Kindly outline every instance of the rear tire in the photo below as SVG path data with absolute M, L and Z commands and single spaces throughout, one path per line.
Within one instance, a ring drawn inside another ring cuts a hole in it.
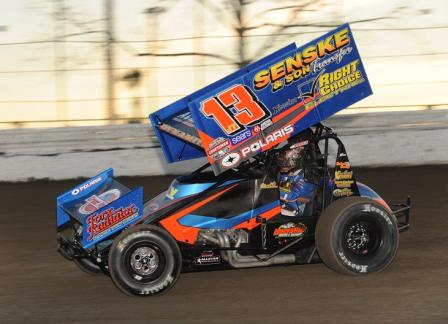
M 109 255 L 109 269 L 113 283 L 125 294 L 141 296 L 146 295 L 155 295 L 168 290 L 175 284 L 180 274 L 182 262 L 181 253 L 177 244 L 171 236 L 162 229 L 158 227 L 150 225 L 139 225 L 121 233 L 116 237 L 111 247 Z
M 315 239 L 318 253 L 325 264 L 330 268 L 343 274 L 356 275 L 382 271 L 394 260 L 397 251 L 399 240 L 398 229 L 396 217 L 379 204 L 373 200 L 361 197 L 348 197 L 336 201 L 326 208 L 318 220 Z

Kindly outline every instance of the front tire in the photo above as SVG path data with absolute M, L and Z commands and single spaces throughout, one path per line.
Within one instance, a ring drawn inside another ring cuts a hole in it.
M 375 201 L 361 197 L 348 197 L 336 201 L 326 208 L 319 218 L 316 230 L 316 244 L 319 255 L 325 264 L 330 268 L 343 274 L 356 275 L 382 271 L 392 262 L 398 249 L 399 237 L 396 217 Z
M 158 227 L 150 225 L 139 225 L 121 233 L 116 237 L 111 247 L 109 255 L 109 269 L 112 280 L 119 289 L 126 294 L 139 296 L 148 295 L 155 295 L 168 290 L 174 285 L 179 277 L 182 263 L 181 254 L 178 245 L 171 236 L 162 229 Z

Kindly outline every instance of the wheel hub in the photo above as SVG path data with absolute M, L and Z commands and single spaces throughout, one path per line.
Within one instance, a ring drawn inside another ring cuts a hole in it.
M 367 229 L 361 224 L 357 223 L 351 226 L 350 226 L 347 232 L 346 239 L 347 246 L 352 250 L 355 251 L 359 251 L 367 245 L 369 241 L 369 237 Z
M 140 247 L 132 253 L 130 261 L 132 269 L 137 273 L 142 276 L 149 275 L 155 272 L 158 267 L 159 263 L 159 259 L 157 254 L 155 250 L 149 247 Z

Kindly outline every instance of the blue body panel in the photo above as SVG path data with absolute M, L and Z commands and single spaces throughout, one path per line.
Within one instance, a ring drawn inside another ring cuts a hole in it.
M 131 190 L 118 182 L 113 177 L 113 169 L 110 168 L 91 178 L 80 185 L 64 193 L 57 198 L 57 226 L 58 228 L 68 223 L 72 217 L 82 224 L 83 228 L 83 237 L 82 242 L 83 248 L 87 249 L 111 235 L 136 222 L 142 218 L 143 207 L 143 189 L 140 187 L 134 190 Z
M 263 213 L 274 208 L 279 205 L 279 201 L 278 200 L 262 206 L 258 208 L 227 218 L 218 218 L 206 216 L 198 215 L 191 214 L 183 216 L 179 221 L 180 225 L 205 229 L 229 229 L 239 224 Z
M 216 183 L 217 182 L 195 183 L 182 183 L 176 178 L 171 184 L 166 193 L 167 200 L 174 200 L 201 193 Z M 233 180 L 227 181 L 220 185 L 219 187 L 224 187 L 231 184 L 241 181 L 240 179 Z

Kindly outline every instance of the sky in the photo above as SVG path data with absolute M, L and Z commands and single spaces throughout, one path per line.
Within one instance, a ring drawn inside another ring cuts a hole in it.
M 34 127 L 61 126 L 61 123 L 6 124 L 7 121 L 74 119 L 106 119 L 106 87 L 104 33 L 104 0 L 15 0 L 0 2 L 0 52 L 0 129 L 19 126 Z M 115 15 L 115 39 L 121 42 L 114 45 L 115 60 L 116 114 L 120 117 L 141 117 L 234 71 L 236 66 L 218 59 L 193 57 L 157 58 L 137 55 L 150 51 L 165 53 L 197 51 L 219 54 L 235 59 L 237 54 L 236 39 L 225 17 L 228 12 L 225 2 L 209 1 L 219 8 L 202 7 L 196 0 L 166 0 L 159 3 L 168 9 L 156 18 L 143 13 L 145 9 L 157 5 L 159 1 L 139 0 L 113 0 Z M 382 17 L 388 18 L 364 23 L 355 23 L 351 26 L 373 90 L 374 94 L 356 105 L 362 107 L 408 105 L 448 105 L 448 43 L 448 1 L 442 0 L 379 0 L 347 1 L 316 0 L 310 11 L 303 12 L 297 20 L 301 23 L 328 23 L 349 22 Z M 274 0 L 260 0 L 247 7 L 247 24 L 254 25 L 267 22 L 277 23 L 286 21 L 290 11 L 272 11 L 260 19 L 262 12 L 279 5 Z M 288 34 L 278 37 L 271 51 L 293 42 L 301 45 L 330 29 L 318 27 L 302 27 L 287 29 Z M 260 52 L 260 46 L 272 37 L 272 28 L 266 27 L 251 31 L 247 40 L 249 58 L 256 59 L 269 53 Z M 143 73 L 139 85 L 132 87 L 121 79 L 126 73 L 136 69 Z M 54 13 L 57 3 L 65 3 L 67 18 L 55 24 Z M 65 44 L 55 44 L 51 41 L 61 34 L 69 35 Z M 57 75 L 54 71 L 56 65 L 69 71 Z M 282 5 L 297 5 L 303 1 L 281 1 Z M 101 123 L 84 121 L 70 124 L 87 125 Z M 206 36 L 201 40 L 187 39 L 194 36 Z M 139 97 L 140 105 L 136 107 L 134 97 Z M 58 52 L 58 64 L 55 58 L 56 48 Z M 63 48 L 66 55 L 60 55 Z

